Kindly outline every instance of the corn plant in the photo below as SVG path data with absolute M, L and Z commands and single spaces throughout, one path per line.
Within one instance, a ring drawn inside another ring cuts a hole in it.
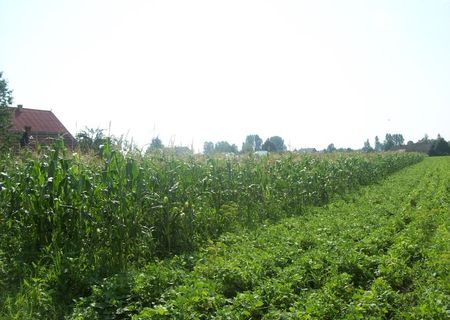
M 253 228 L 266 221 L 275 221 L 281 218 L 301 214 L 308 206 L 325 204 L 332 198 L 361 186 L 375 182 L 404 167 L 420 161 L 423 157 L 417 154 L 400 154 L 396 153 L 317 156 L 292 154 L 260 158 L 250 156 L 230 159 L 217 157 L 188 156 L 184 157 L 161 153 L 148 156 L 128 155 L 107 145 L 100 147 L 99 156 L 72 154 L 58 141 L 49 149 L 41 148 L 32 153 L 14 157 L 3 155 L 0 160 L 0 270 L 2 277 L 0 284 L 6 291 L 18 286 L 27 278 L 47 273 L 50 267 L 53 275 L 48 281 L 56 284 L 53 299 L 69 304 L 74 297 L 85 294 L 92 283 L 102 278 L 158 258 L 191 252 L 210 239 L 216 239 L 225 232 L 241 228 Z

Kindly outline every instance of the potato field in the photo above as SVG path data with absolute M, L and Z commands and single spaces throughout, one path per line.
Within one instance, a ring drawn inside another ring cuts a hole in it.
M 227 157 L 180 156 L 158 153 L 148 156 L 124 154 L 105 145 L 99 155 L 81 155 L 65 149 L 60 142 L 48 149 L 20 155 L 0 155 L 0 319 L 442 319 L 449 318 L 450 248 L 450 157 L 425 158 L 415 153 L 360 153 L 301 155 L 290 153 L 260 157 L 251 156 Z

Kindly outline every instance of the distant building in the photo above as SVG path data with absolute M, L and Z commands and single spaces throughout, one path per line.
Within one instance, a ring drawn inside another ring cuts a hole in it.
M 297 150 L 294 150 L 298 152 L 301 153 L 313 153 L 317 152 L 316 148 L 301 148 Z
M 257 156 L 266 156 L 268 155 L 268 151 L 263 150 L 259 150 L 261 151 L 257 151 L 253 153 Z
M 416 143 L 408 142 L 406 145 L 396 146 L 391 149 L 393 151 L 398 151 L 415 152 L 419 152 L 428 154 L 433 144 L 429 143 L 421 142 Z
M 76 141 L 71 134 L 51 111 L 25 108 L 23 108 L 21 104 L 16 108 L 11 108 L 12 122 L 11 131 L 20 137 L 20 145 L 23 146 L 33 143 L 38 143 L 42 145 L 47 145 L 52 144 L 55 139 L 63 138 L 66 146 L 73 147 Z
M 193 153 L 193 152 L 189 147 L 181 146 L 176 146 L 175 145 L 174 150 L 177 155 L 192 155 Z

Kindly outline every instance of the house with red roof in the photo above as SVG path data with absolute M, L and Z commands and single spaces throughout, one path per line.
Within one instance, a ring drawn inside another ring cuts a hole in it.
M 71 147 L 75 146 L 75 139 L 54 114 L 53 111 L 24 108 L 19 104 L 16 108 L 11 108 L 12 124 L 11 131 L 21 137 L 20 142 L 21 146 L 24 146 L 32 142 L 38 143 L 42 145 L 47 145 L 52 144 L 55 139 L 63 138 L 66 146 Z

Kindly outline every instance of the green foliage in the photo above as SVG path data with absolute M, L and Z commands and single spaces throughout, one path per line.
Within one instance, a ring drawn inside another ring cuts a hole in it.
M 8 84 L 7 80 L 3 78 L 3 74 L 4 73 L 0 72 L 0 151 L 5 151 L 5 149 L 11 146 L 11 135 L 9 132 L 11 125 L 11 111 L 9 107 L 11 106 L 13 99 L 12 95 L 12 91 L 8 88 Z
M 248 135 L 245 140 L 245 141 L 242 146 L 242 152 L 245 153 L 249 153 L 262 150 L 262 146 L 263 140 L 256 134 L 252 135 Z
M 232 153 L 236 154 L 238 153 L 238 149 L 236 145 L 234 144 L 231 145 L 229 142 L 225 141 L 220 141 L 216 143 L 210 142 L 205 142 L 204 145 L 204 152 L 202 152 L 206 155 L 210 155 L 222 153 Z
M 109 138 L 105 136 L 104 131 L 106 130 L 97 128 L 97 129 L 90 128 L 86 128 L 77 133 L 76 136 L 77 143 L 81 151 L 86 153 L 87 152 L 92 151 L 96 153 L 100 153 L 100 148 L 109 142 Z
M 391 134 L 387 133 L 385 137 L 385 140 L 383 144 L 384 150 L 387 151 L 392 150 L 394 147 L 403 145 L 404 139 L 402 135 L 403 134 Z
M 12 91 L 8 88 L 8 84 L 7 80 L 3 78 L 3 72 L 0 72 L 0 107 L 3 108 L 10 106 L 12 103 L 13 98 L 12 97 Z
M 437 139 L 433 141 L 429 154 L 431 156 L 441 156 L 450 155 L 450 146 L 448 142 L 443 138 L 439 135 L 438 135 Z
M 132 319 L 446 319 L 448 315 L 448 303 L 450 295 L 448 284 L 450 279 L 448 254 L 450 247 L 448 210 L 449 198 L 444 192 L 449 186 L 449 160 L 437 162 L 430 162 L 404 171 L 382 185 L 369 187 L 360 191 L 357 199 L 335 202 L 326 207 L 318 208 L 304 217 L 283 220 L 280 224 L 268 226 L 243 234 L 227 234 L 221 237 L 221 241 L 208 247 L 200 253 L 191 272 L 186 275 L 180 285 L 171 288 L 161 295 L 153 307 L 146 307 Z M 435 202 L 431 211 L 420 209 L 430 202 Z M 416 206 L 411 206 L 411 200 L 404 194 L 410 194 L 416 201 Z
M 226 141 L 220 141 L 216 143 L 214 147 L 214 151 L 218 153 L 238 153 L 237 146 L 233 144 L 233 145 L 230 144 Z
M 375 150 L 371 147 L 369 140 L 368 138 L 364 143 L 364 145 L 362 149 L 362 151 L 367 152 L 371 152 Z
M 380 141 L 378 136 L 375 136 L 374 149 L 377 152 L 379 152 L 383 150 L 383 146 L 381 142 Z
M 281 137 L 277 136 L 272 136 L 266 140 L 262 146 L 262 150 L 272 152 L 283 152 L 287 150 L 287 148 L 284 143 L 284 141 Z
M 143 267 L 139 272 L 133 271 L 126 273 L 120 273 L 104 279 L 97 285 L 93 286 L 91 295 L 90 296 L 79 299 L 69 319 L 117 319 L 130 318 L 140 310 L 154 305 L 155 301 L 167 290 L 181 283 L 189 265 L 189 259 L 175 258 L 170 260 L 153 262 Z
M 325 150 L 326 152 L 331 153 L 336 151 L 336 148 L 334 144 L 332 143 L 330 144 L 329 144 Z
M 203 153 L 206 155 L 210 155 L 214 153 L 214 143 L 209 141 L 208 141 L 204 143 Z
M 105 314 L 126 318 L 146 308 L 152 308 L 171 298 L 168 279 L 181 279 L 180 273 L 172 268 L 174 262 L 168 267 L 150 264 L 142 277 L 132 271 L 158 259 L 191 252 L 227 232 L 256 227 L 262 223 L 304 213 L 308 206 L 325 204 L 332 198 L 364 185 L 376 182 L 393 172 L 423 159 L 420 155 L 394 153 L 363 155 L 302 156 L 291 154 L 266 158 L 248 157 L 227 159 L 155 154 L 150 157 L 131 156 L 114 149 L 108 144 L 98 147 L 99 157 L 71 154 L 59 142 L 51 147 L 16 159 L 2 155 L 0 162 L 0 308 L 12 317 L 21 313 L 45 315 L 47 319 L 60 318 L 70 310 L 74 299 L 80 297 L 76 312 L 81 318 L 100 317 Z M 218 277 L 212 282 L 207 280 L 198 286 L 184 283 L 184 292 L 198 296 L 198 303 L 191 310 L 193 315 L 208 314 L 241 292 L 255 288 L 262 274 L 276 274 L 278 269 L 289 264 L 290 258 L 260 254 L 261 264 L 247 270 L 241 268 L 256 251 L 249 247 L 248 256 L 232 265 L 217 264 L 214 273 Z M 318 288 L 323 282 L 322 273 L 327 267 L 327 259 L 323 256 L 320 260 L 313 259 L 314 264 L 303 267 L 306 282 Z M 179 298 L 167 312 L 175 311 L 191 302 Z M 309 237 L 298 240 L 300 248 L 310 248 L 313 244 Z M 276 252 L 290 252 L 289 247 L 282 247 Z M 33 290 L 26 286 L 25 280 L 32 285 Z M 188 259 L 179 264 L 190 264 Z M 217 298 L 213 292 L 221 292 Z
M 430 141 L 428 134 L 425 134 L 423 138 L 418 141 L 418 143 L 431 143 L 431 139 Z
M 150 144 L 150 145 L 147 150 L 147 153 L 150 152 L 157 150 L 160 150 L 164 148 L 164 146 L 160 138 L 158 137 L 154 137 L 156 138 L 153 138 Z

